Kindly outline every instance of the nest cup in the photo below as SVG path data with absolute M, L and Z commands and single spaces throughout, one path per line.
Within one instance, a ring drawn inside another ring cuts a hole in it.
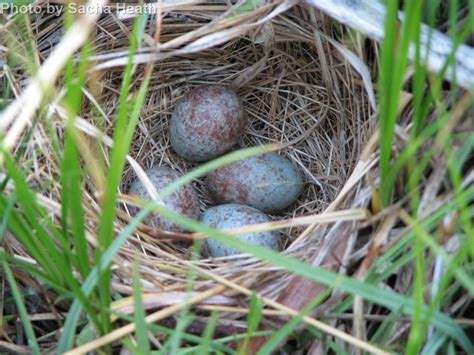
M 180 98 L 195 87 L 204 84 L 219 84 L 234 87 L 242 101 L 250 124 L 235 149 L 274 143 L 289 145 L 278 153 L 287 157 L 304 174 L 305 188 L 298 200 L 273 219 L 283 219 L 321 213 L 330 205 L 344 186 L 358 161 L 362 150 L 375 128 L 366 88 L 360 75 L 333 43 L 351 35 L 343 26 L 333 24 L 323 15 L 302 5 L 284 7 L 284 1 L 252 10 L 244 15 L 234 16 L 225 3 L 188 9 L 184 6 L 165 13 L 161 23 L 160 40 L 164 45 L 174 40 L 180 47 L 156 53 L 145 48 L 136 56 L 137 62 L 155 61 L 146 99 L 129 154 L 144 170 L 156 165 L 167 165 L 184 174 L 198 165 L 180 158 L 170 146 L 168 124 L 175 105 Z M 143 227 L 127 241 L 118 255 L 114 269 L 114 288 L 124 293 L 131 293 L 132 263 L 139 256 L 144 292 L 184 289 L 193 253 L 187 246 L 171 241 L 172 237 Z M 113 54 L 128 50 L 128 32 L 131 28 L 133 19 L 120 21 L 109 16 L 103 16 L 94 30 L 94 43 L 97 50 L 96 61 L 101 69 L 90 87 L 95 99 L 103 105 L 106 118 L 99 123 L 91 102 L 85 104 L 81 117 L 111 137 L 114 129 L 114 113 L 118 105 L 123 68 L 114 66 L 124 58 Z M 201 259 L 196 263 L 216 275 L 230 279 L 245 276 L 240 283 L 269 297 L 275 296 L 288 282 L 288 274 L 246 255 L 216 259 Z M 328 228 L 293 227 L 282 231 L 284 238 L 283 252 L 303 260 L 318 248 Z M 126 194 L 137 173 L 129 163 L 125 169 L 121 191 Z M 194 182 L 198 190 L 203 210 L 213 205 L 201 180 Z M 355 187 L 337 207 L 345 209 L 354 206 L 357 192 Z M 122 204 L 124 211 L 116 227 L 121 232 L 130 220 L 126 205 Z M 197 280 L 194 289 L 203 292 L 215 283 L 211 280 Z M 145 67 L 139 64 L 134 75 L 135 89 L 142 81 Z M 154 36 L 156 29 L 155 20 L 151 15 L 145 32 Z M 200 37 L 202 49 L 195 43 Z

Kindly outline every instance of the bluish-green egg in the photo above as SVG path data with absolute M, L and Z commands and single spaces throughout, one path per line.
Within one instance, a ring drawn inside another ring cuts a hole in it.
M 254 207 L 261 211 L 268 213 L 281 211 L 287 207 L 296 200 L 301 193 L 304 186 L 302 176 L 299 170 L 286 158 L 274 153 L 269 153 L 245 159 L 229 165 L 220 168 L 210 173 L 206 178 L 206 185 L 210 194 L 217 203 L 235 203 L 242 204 Z
M 203 213 L 200 218 L 201 222 L 214 228 L 225 231 L 226 230 L 250 225 L 271 222 L 271 219 L 264 213 L 252 207 L 236 204 L 226 204 L 210 208 Z M 242 241 L 246 242 L 250 244 L 268 248 L 277 251 L 281 249 L 281 233 L 273 231 L 249 233 L 230 237 L 228 238 L 237 238 Z M 233 255 L 242 253 L 240 251 L 209 238 L 203 242 L 203 247 L 202 251 L 204 256 L 211 257 L 220 257 Z

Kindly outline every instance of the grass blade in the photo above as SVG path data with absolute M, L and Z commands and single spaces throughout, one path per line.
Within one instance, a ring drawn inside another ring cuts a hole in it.
M 212 348 L 211 344 L 212 340 L 219 318 L 219 313 L 217 312 L 212 312 L 208 320 L 202 339 L 199 349 L 199 352 L 203 354 L 208 354 L 212 352 Z
M 270 354 L 277 349 L 278 345 L 299 325 L 303 317 L 307 315 L 317 306 L 325 299 L 329 296 L 331 292 L 330 287 L 320 294 L 310 302 L 299 312 L 298 316 L 296 316 L 291 319 L 282 327 L 272 335 L 272 336 L 259 351 L 257 354 L 259 355 Z
M 152 67 L 150 65 L 145 74 L 145 78 L 139 89 L 135 98 L 131 101 L 129 93 L 134 65 L 132 59 L 137 47 L 137 32 L 140 28 L 140 22 L 136 19 L 130 39 L 129 56 L 129 60 L 123 76 L 123 80 L 120 94 L 116 125 L 113 139 L 115 143 L 112 149 L 110 166 L 107 178 L 107 183 L 102 208 L 98 230 L 99 238 L 99 244 L 96 255 L 96 262 L 100 259 L 101 254 L 109 247 L 113 239 L 113 228 L 115 217 L 117 190 L 120 183 L 126 158 L 145 98 L 151 74 Z M 111 275 L 110 270 L 104 270 L 100 276 L 99 290 L 101 309 L 109 310 L 111 298 L 110 291 L 110 279 Z M 110 330 L 110 319 L 107 311 L 102 316 L 102 331 L 106 332 Z M 147 15 L 143 14 L 139 19 Z
M 260 322 L 262 317 L 262 309 L 263 305 L 260 299 L 253 293 L 250 300 L 249 311 L 247 317 L 247 329 L 246 336 L 242 345 L 238 353 L 242 355 L 247 353 L 248 349 L 248 345 L 250 340 L 253 333 L 257 331 Z
M 149 354 L 151 350 L 149 341 L 148 336 L 148 332 L 147 325 L 145 321 L 145 312 L 143 304 L 140 282 L 138 264 L 135 264 L 133 274 L 133 285 L 134 307 L 134 318 L 137 325 L 136 332 L 135 331 L 138 348 L 141 354 Z
M 4 261 L 2 262 L 3 268 L 10 286 L 13 297 L 24 329 L 28 340 L 28 344 L 33 354 L 38 355 L 40 354 L 40 351 L 33 328 L 29 318 L 29 316 L 19 290 L 12 272 L 8 264 Z
M 92 291 L 99 281 L 99 274 L 104 270 L 109 268 L 115 256 L 131 234 L 135 231 L 139 224 L 146 216 L 149 211 L 143 210 L 138 213 L 136 217 L 112 243 L 108 249 L 103 253 L 101 259 L 97 262 L 85 281 L 82 286 L 83 293 L 88 296 Z M 63 331 L 56 352 L 59 354 L 63 353 L 71 349 L 75 338 L 77 326 L 83 305 L 77 300 L 74 301 L 70 308 L 65 322 Z

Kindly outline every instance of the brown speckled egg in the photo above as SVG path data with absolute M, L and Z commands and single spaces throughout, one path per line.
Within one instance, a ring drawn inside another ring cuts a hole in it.
M 171 118 L 169 126 L 171 144 L 176 153 L 182 157 L 191 161 L 200 162 L 210 160 L 227 152 L 235 145 L 242 135 L 246 127 L 245 113 L 240 100 L 234 90 L 228 87 L 220 85 L 204 85 L 196 88 L 184 96 L 177 104 Z
M 171 211 L 195 219 L 199 218 L 199 202 L 197 193 L 191 184 L 182 187 L 167 197 L 163 201 L 164 205 Z M 158 193 L 181 176 L 178 172 L 168 167 L 160 166 L 162 167 L 153 167 L 145 172 Z M 175 232 L 184 232 L 183 228 L 155 213 L 151 213 L 145 218 L 144 223 L 153 227 Z M 141 181 L 138 179 L 132 183 L 128 194 L 133 194 L 145 200 L 150 200 L 151 198 Z M 133 214 L 137 213 L 136 209 L 132 209 Z

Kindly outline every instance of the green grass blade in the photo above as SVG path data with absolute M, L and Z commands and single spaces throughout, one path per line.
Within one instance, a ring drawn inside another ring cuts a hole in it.
M 140 284 L 139 271 L 138 266 L 139 265 L 135 264 L 133 274 L 133 286 L 134 308 L 134 318 L 136 326 L 136 331 L 135 331 L 138 348 L 141 354 L 149 354 L 151 350 L 149 341 L 148 336 L 148 332 L 147 325 L 145 319 L 145 313 L 142 296 Z
M 47 285 L 51 287 L 60 294 L 73 299 L 73 294 L 68 290 L 61 285 L 57 284 L 54 279 L 50 278 L 48 274 L 41 270 L 37 265 L 29 263 L 17 258 L 15 258 L 8 254 L 0 247 L 0 261 L 4 261 L 12 265 L 16 265 L 20 269 L 24 270 L 25 272 L 38 279 L 44 281 Z
M 107 250 L 103 254 L 100 260 L 97 262 L 82 286 L 82 290 L 85 295 L 89 295 L 92 291 L 99 281 L 99 275 L 103 270 L 107 270 L 110 266 L 115 256 L 119 250 L 125 243 L 129 236 L 134 233 L 140 222 L 145 218 L 149 211 L 149 210 L 144 209 L 137 214 L 135 218 L 113 242 Z M 74 301 L 69 310 L 61 337 L 58 344 L 57 353 L 60 354 L 71 349 L 75 338 L 77 326 L 83 305 L 77 300 Z
M 137 31 L 140 29 L 138 20 L 134 22 L 134 27 L 130 39 L 129 56 L 129 60 L 124 72 L 119 102 L 116 124 L 113 139 L 115 143 L 112 149 L 111 156 L 110 167 L 107 176 L 107 183 L 98 230 L 99 245 L 97 249 L 96 257 L 96 261 L 100 259 L 101 254 L 109 247 L 113 239 L 113 228 L 115 217 L 116 202 L 117 190 L 121 180 L 126 158 L 145 98 L 150 78 L 151 71 L 147 72 L 144 80 L 135 98 L 131 101 L 129 93 L 133 70 L 133 64 L 132 59 L 137 47 Z M 110 294 L 110 279 L 111 275 L 110 270 L 105 270 L 101 275 L 101 280 L 99 284 L 99 290 L 101 309 L 108 310 L 110 306 L 111 295 Z M 102 331 L 106 332 L 110 330 L 110 319 L 107 311 L 102 316 Z
M 435 332 L 434 335 L 428 338 L 426 343 L 421 352 L 421 355 L 441 354 L 440 348 L 444 345 L 448 338 L 442 334 Z
M 183 336 L 187 328 L 191 323 L 194 317 L 190 312 L 191 304 L 190 306 L 189 301 L 192 297 L 192 294 L 197 274 L 196 273 L 195 268 L 191 267 L 187 272 L 187 277 L 186 294 L 183 306 L 180 311 L 175 328 L 175 331 L 172 336 L 171 336 L 167 345 L 169 344 L 169 353 L 177 353 L 179 349 Z M 200 243 L 193 244 L 192 262 L 194 263 L 198 262 L 197 257 L 199 254 Z
M 401 35 L 397 37 L 399 24 L 398 19 L 398 1 L 388 2 L 385 24 L 384 38 L 381 50 L 380 77 L 380 93 L 379 97 L 380 105 L 380 117 L 379 121 L 380 133 L 380 138 L 379 142 L 380 148 L 381 188 L 382 203 L 387 206 L 391 199 L 393 185 L 389 180 L 393 139 L 398 110 L 398 105 L 405 72 L 408 60 L 408 52 L 410 44 L 417 40 L 416 36 L 418 32 L 421 21 L 421 16 L 422 2 L 412 1 L 406 3 L 405 10 L 406 15 L 402 25 Z
M 451 257 L 445 252 L 441 246 L 437 244 L 435 240 L 428 235 L 428 234 L 420 225 L 416 220 L 408 216 L 407 217 L 408 221 L 414 232 L 417 238 L 418 238 L 437 256 L 441 257 L 445 265 L 445 266 L 449 267 L 453 261 Z M 454 272 L 458 281 L 468 292 L 474 298 L 474 279 L 464 272 L 463 268 L 457 266 L 453 268 Z
M 254 292 L 251 297 L 249 307 L 249 311 L 247 315 L 247 329 L 246 336 L 242 345 L 238 353 L 242 355 L 247 353 L 248 349 L 248 345 L 250 340 L 252 336 L 257 330 L 261 320 L 262 316 L 262 309 L 263 305 L 260 299 L 256 296 Z
M 76 266 L 82 277 L 86 277 L 90 271 L 90 267 L 85 229 L 85 225 L 84 214 L 82 206 L 82 198 L 81 169 L 79 165 L 79 159 L 76 146 L 70 132 L 66 132 L 64 155 L 61 177 L 62 181 L 62 194 L 63 224 L 66 229 L 70 220 L 75 253 L 77 260 Z M 67 235 L 67 229 L 63 232 Z
M 82 276 L 85 278 L 90 271 L 89 259 L 85 231 L 85 226 L 84 213 L 82 205 L 82 186 L 81 179 L 82 171 L 79 161 L 78 152 L 74 138 L 76 131 L 74 124 L 81 107 L 83 95 L 82 89 L 86 83 L 91 49 L 87 41 L 81 51 L 80 59 L 76 70 L 74 62 L 70 59 L 67 64 L 65 70 L 65 86 L 67 89 L 64 103 L 68 113 L 68 119 L 65 129 L 64 153 L 61 166 L 61 175 L 62 189 L 61 194 L 63 226 L 65 235 L 67 235 L 69 222 L 70 220 L 75 256 L 75 265 Z M 73 20 L 67 19 L 66 22 Z
M 26 220 L 21 222 L 22 218 L 20 217 L 15 221 L 19 224 L 15 224 L 16 230 L 21 232 L 19 237 L 23 237 L 22 242 L 30 246 L 29 251 L 35 259 L 39 261 L 42 267 L 55 277 L 58 281 L 58 283 L 62 283 L 64 279 L 59 267 L 69 268 L 65 265 L 63 257 L 59 254 L 48 231 L 44 228 L 43 224 L 39 221 L 37 211 L 40 209 L 36 202 L 36 197 L 24 180 L 24 178 L 18 170 L 9 154 L 5 152 L 3 155 L 4 159 L 6 172 L 13 181 L 15 185 L 15 193 L 18 203 L 21 208 Z M 35 236 L 31 235 L 31 231 L 35 231 Z
M 210 345 L 212 349 L 210 353 L 214 353 L 215 351 L 227 353 L 235 353 L 231 348 L 224 345 L 225 343 L 239 340 L 244 338 L 244 334 L 239 334 L 230 336 L 216 339 L 211 341 Z M 183 339 L 189 344 L 199 344 L 196 346 L 191 346 L 188 348 L 190 353 L 196 353 L 201 354 L 206 352 L 201 351 L 203 339 L 199 336 L 194 335 L 186 333 L 183 333 Z M 168 336 L 172 336 L 175 330 L 163 326 L 158 324 L 148 324 L 148 330 L 156 334 Z M 122 315 L 121 319 L 129 323 L 134 320 L 128 316 Z M 260 332 L 255 335 L 269 335 L 269 330 L 264 332 Z M 188 351 L 180 349 L 179 354 L 187 353 Z M 152 354 L 158 354 L 163 352 L 161 351 L 156 351 L 150 353 Z
M 14 277 L 12 272 L 8 264 L 4 261 L 2 262 L 3 268 L 10 286 L 11 291 L 24 329 L 27 337 L 28 343 L 32 353 L 38 355 L 41 353 L 39 348 L 33 328 L 29 318 L 29 316 Z
M 26 182 L 21 174 L 16 167 L 9 154 L 5 153 L 4 156 L 6 170 L 15 184 L 15 193 L 23 214 L 30 225 L 30 229 L 25 229 L 28 227 L 22 224 L 22 216 L 18 216 L 15 220 L 11 219 L 13 228 L 21 234 L 17 235 L 25 246 L 30 246 L 29 252 L 41 265 L 46 272 L 54 279 L 56 283 L 64 287 L 67 285 L 75 294 L 77 298 L 81 301 L 91 318 L 98 325 L 97 318 L 90 302 L 84 295 L 81 290 L 77 279 L 74 275 L 72 268 L 72 254 L 67 245 L 60 232 L 51 226 L 51 222 L 44 209 L 37 204 L 35 195 Z M 54 236 L 62 245 L 62 250 L 60 251 L 54 241 Z M 48 231 L 43 225 L 49 226 Z M 34 235 L 31 235 L 31 231 L 34 231 Z
M 323 292 L 312 300 L 299 312 L 297 316 L 292 317 L 285 325 L 275 332 L 272 336 L 259 351 L 257 354 L 262 355 L 270 354 L 276 350 L 281 342 L 294 331 L 294 330 L 301 322 L 304 316 L 308 315 L 309 313 L 325 299 L 329 296 L 332 290 L 329 288 Z
M 392 333 L 393 329 L 397 324 L 397 319 L 400 315 L 400 312 L 392 311 L 384 321 L 380 324 L 370 340 L 371 344 L 381 344 L 383 347 L 389 339 L 389 338 Z
M 396 98 L 397 93 L 393 93 L 394 87 L 392 84 L 394 73 L 393 69 L 396 52 L 396 30 L 397 21 L 398 1 L 389 1 L 387 8 L 387 14 L 385 20 L 384 39 L 381 48 L 380 75 L 379 84 L 380 88 L 379 101 L 379 106 L 380 116 L 379 121 L 380 137 L 379 141 L 380 151 L 381 185 L 381 190 L 383 203 L 387 203 L 391 193 L 386 184 L 388 172 L 390 167 L 391 151 L 395 121 L 395 116 L 393 112 L 393 102 Z
M 0 245 L 3 243 L 4 235 L 8 225 L 8 222 L 12 213 L 13 209 L 13 207 L 16 201 L 15 196 L 12 196 L 6 200 L 6 204 L 2 214 L 0 215 L 2 216 L 0 220 Z
M 212 347 L 211 345 L 213 336 L 218 323 L 219 317 L 219 313 L 217 312 L 212 312 L 209 318 L 205 329 L 204 332 L 201 343 L 200 342 L 199 352 L 203 354 L 208 354 L 212 352 Z

